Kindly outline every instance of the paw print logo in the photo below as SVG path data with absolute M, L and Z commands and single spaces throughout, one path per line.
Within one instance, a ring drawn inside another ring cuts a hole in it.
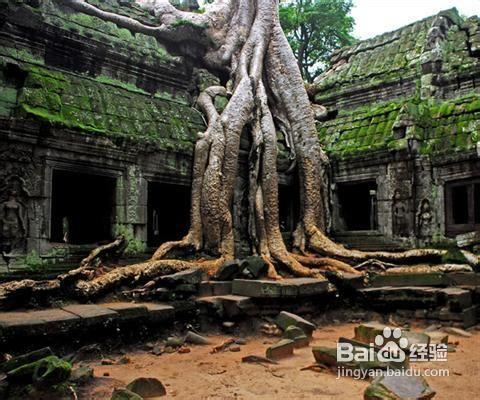
M 380 350 L 378 352 L 378 360 L 382 362 L 403 362 L 406 358 L 406 354 L 404 350 L 408 348 L 408 340 L 402 336 L 401 328 L 394 328 L 393 330 L 389 327 L 385 327 L 382 333 L 376 336 L 374 341 L 376 346 L 380 347 Z

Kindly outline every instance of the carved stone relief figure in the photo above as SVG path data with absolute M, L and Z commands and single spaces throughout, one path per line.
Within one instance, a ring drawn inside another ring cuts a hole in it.
M 393 220 L 393 232 L 395 236 L 406 237 L 409 235 L 408 229 L 407 212 L 408 212 L 406 203 L 402 198 L 400 191 L 396 189 L 393 196 L 392 208 Z
M 26 236 L 26 207 L 18 198 L 18 193 L 14 190 L 10 190 L 7 200 L 0 204 L 0 221 L 2 242 L 11 244 L 12 249 L 19 249 L 23 247 L 24 243 L 23 243 Z
M 433 217 L 431 208 L 430 203 L 428 199 L 423 199 L 420 204 L 419 209 L 417 215 L 417 222 L 418 234 L 419 238 L 423 239 L 431 237 L 432 232 L 432 225 L 431 227 Z

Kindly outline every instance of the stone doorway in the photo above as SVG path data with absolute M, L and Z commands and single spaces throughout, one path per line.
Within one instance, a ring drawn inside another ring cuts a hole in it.
M 358 183 L 344 183 L 338 184 L 338 197 L 339 215 L 342 222 L 342 227 L 347 231 L 372 231 L 377 229 L 377 186 L 375 181 L 367 181 Z
M 191 198 L 190 187 L 188 186 L 155 182 L 149 182 L 148 187 L 148 245 L 155 247 L 166 241 L 177 240 L 181 239 L 188 231 L 190 223 L 190 206 Z
M 72 244 L 89 244 L 112 240 L 112 225 L 114 218 L 114 208 L 116 180 L 110 177 L 66 171 L 54 170 L 52 176 L 51 238 L 51 242 L 62 242 Z

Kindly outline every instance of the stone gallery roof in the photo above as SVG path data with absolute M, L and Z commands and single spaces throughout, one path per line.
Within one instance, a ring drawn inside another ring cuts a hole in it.
M 480 25 L 478 16 L 463 20 L 455 9 L 451 9 L 399 29 L 339 50 L 332 56 L 331 65 L 315 82 L 315 102 L 326 106 L 333 118 L 317 124 L 320 137 L 327 151 L 335 157 L 344 158 L 380 151 L 408 149 L 409 138 L 416 141 L 415 148 L 422 154 L 440 155 L 448 152 L 472 150 L 479 140 L 480 96 Z
M 128 139 L 153 143 L 161 148 L 192 152 L 195 140 L 195 133 L 203 129 L 203 121 L 200 114 L 189 106 L 188 92 L 192 74 L 181 60 L 171 56 L 155 39 L 141 34 L 132 35 L 128 30 L 119 28 L 114 24 L 86 15 L 73 13 L 51 1 L 41 1 L 39 7 L 32 7 L 25 2 L 1 2 L 0 12 L 5 20 L 0 37 L 0 117 L 38 120 L 74 129 L 84 134 Z M 133 4 L 128 7 L 120 7 L 115 0 L 102 1 L 102 8 L 146 19 L 150 16 Z

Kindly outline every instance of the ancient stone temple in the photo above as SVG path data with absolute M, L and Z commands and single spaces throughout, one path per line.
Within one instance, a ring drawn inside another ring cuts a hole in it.
M 203 129 L 202 115 L 190 106 L 199 75 L 186 60 L 173 57 L 151 37 L 132 34 L 127 30 L 86 15 L 73 14 L 52 1 L 34 2 L 2 2 L 1 6 L 0 52 L 1 62 L 1 91 L 0 190 L 2 241 L 12 242 L 12 247 L 23 252 L 34 250 L 45 256 L 67 251 L 85 253 L 85 247 L 113 238 L 117 231 L 128 231 L 142 244 L 158 245 L 161 241 L 180 237 L 188 227 L 190 170 L 196 132 Z M 118 3 L 124 4 L 125 12 L 141 15 L 145 13 L 128 2 L 107 1 L 109 7 L 122 8 Z
M 118 28 L 115 24 L 63 8 L 57 1 L 0 1 L 0 92 L 0 241 L 19 254 L 34 251 L 46 259 L 83 257 L 96 244 L 109 241 L 119 232 L 130 235 L 138 253 L 165 241 L 180 238 L 188 229 L 191 169 L 196 133 L 205 129 L 202 114 L 194 108 L 196 95 L 215 78 L 186 57 L 174 57 L 153 38 Z M 480 104 L 480 31 L 478 18 L 463 19 L 453 9 L 339 51 L 332 57 L 331 66 L 318 80 L 311 92 L 314 101 L 327 107 L 327 113 L 318 123 L 318 132 L 331 160 L 331 231 L 337 239 L 361 248 L 396 248 L 439 243 L 480 230 L 480 185 L 479 134 Z M 287 233 L 293 230 L 298 207 L 286 144 L 279 141 L 280 201 L 281 228 Z M 148 22 L 151 16 L 131 1 L 104 0 L 101 7 Z M 239 177 L 234 216 L 241 221 L 246 183 Z M 469 235 L 460 238 L 470 243 Z
M 460 235 L 459 242 L 468 242 L 480 228 L 480 32 L 478 16 L 463 20 L 456 10 L 452 9 L 338 51 L 332 56 L 330 68 L 319 77 L 314 88 L 315 102 L 324 105 L 329 113 L 318 125 L 319 135 L 332 160 L 331 183 L 332 231 L 339 240 L 363 248 L 388 248 L 430 245 L 444 243 Z

